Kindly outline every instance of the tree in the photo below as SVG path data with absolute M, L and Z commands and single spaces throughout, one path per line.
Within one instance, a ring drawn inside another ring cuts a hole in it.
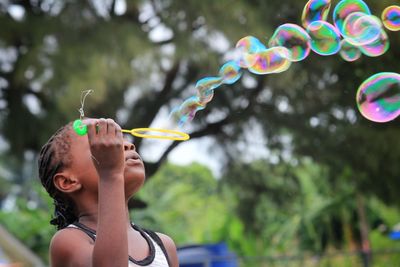
M 247 232 L 258 235 L 263 243 L 261 255 L 271 255 L 285 253 L 290 247 L 293 254 L 309 251 L 316 254 L 322 254 L 332 249 L 345 249 L 356 250 L 361 249 L 360 230 L 358 224 L 360 220 L 357 213 L 357 206 L 353 199 L 357 196 L 354 190 L 354 184 L 344 181 L 341 184 L 340 188 L 334 188 L 330 185 L 329 176 L 329 168 L 319 165 L 306 158 L 296 164 L 290 163 L 273 164 L 260 160 L 249 163 L 237 163 L 232 165 L 222 179 L 223 185 L 231 190 L 237 199 L 236 206 L 237 213 L 246 226 Z M 378 219 L 378 210 L 373 210 L 368 207 L 368 225 L 373 225 Z

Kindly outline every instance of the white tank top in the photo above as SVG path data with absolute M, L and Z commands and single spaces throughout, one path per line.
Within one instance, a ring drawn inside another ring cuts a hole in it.
M 146 240 L 149 246 L 150 254 L 144 259 L 138 261 L 129 256 L 129 267 L 145 266 L 148 267 L 169 267 L 165 249 L 163 250 L 158 243 L 154 240 L 152 236 L 135 225 L 132 224 L 132 227 L 142 235 Z M 78 229 L 86 233 L 91 239 L 95 241 L 96 235 L 95 231 L 79 223 L 74 223 L 76 224 L 71 224 L 66 227 Z M 161 244 L 162 246 L 162 241 Z

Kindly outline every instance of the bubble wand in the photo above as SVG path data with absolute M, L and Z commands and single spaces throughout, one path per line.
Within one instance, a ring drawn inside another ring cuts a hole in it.
M 190 139 L 190 136 L 186 133 L 174 130 L 165 129 L 157 128 L 134 128 L 130 130 L 125 129 L 121 129 L 122 133 L 128 133 L 136 137 L 144 138 L 157 139 L 171 140 L 178 141 L 185 141 Z M 88 95 L 94 91 L 92 90 L 87 90 L 82 92 L 81 99 L 81 106 L 79 109 L 80 115 L 80 119 L 75 120 L 73 124 L 73 129 L 78 135 L 82 136 L 87 134 L 87 125 L 83 124 L 84 112 L 83 108 L 85 100 Z M 159 134 L 150 134 L 150 132 L 154 132 Z

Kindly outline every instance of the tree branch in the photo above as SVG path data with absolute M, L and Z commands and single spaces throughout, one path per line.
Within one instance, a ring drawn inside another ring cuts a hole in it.
M 110 6 L 110 10 L 109 11 L 110 17 L 112 17 L 116 14 L 115 13 L 116 0 L 113 0 Z
M 130 113 L 135 115 L 130 117 L 127 122 L 127 125 L 140 125 L 144 127 L 150 125 L 170 94 L 172 90 L 173 86 L 172 85 L 176 78 L 180 67 L 180 61 L 176 61 L 172 67 L 167 73 L 165 77 L 165 81 L 162 90 L 157 93 L 152 97 L 147 99 L 143 99 L 133 107 Z M 142 139 L 138 139 L 136 143 L 138 148 L 140 147 Z

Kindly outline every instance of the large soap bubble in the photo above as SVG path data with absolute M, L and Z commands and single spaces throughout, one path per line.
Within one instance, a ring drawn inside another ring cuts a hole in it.
M 297 25 L 289 23 L 280 26 L 276 29 L 274 33 L 269 42 L 269 47 L 277 47 L 279 46 L 287 48 L 290 52 L 291 56 L 291 60 L 295 62 L 300 61 L 307 57 L 310 52 L 310 43 L 311 39 L 308 33 L 304 29 Z
M 375 122 L 387 122 L 396 118 L 400 113 L 400 74 L 389 72 L 382 72 L 372 76 L 362 83 L 358 90 L 356 98 L 359 111 L 366 118 Z

